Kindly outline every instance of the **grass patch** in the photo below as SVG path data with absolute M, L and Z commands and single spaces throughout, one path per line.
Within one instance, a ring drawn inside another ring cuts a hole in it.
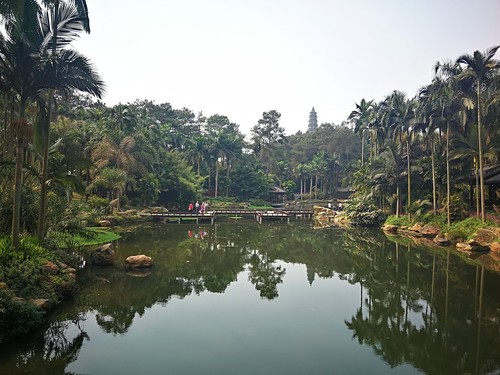
M 464 220 L 454 223 L 449 227 L 448 232 L 451 238 L 459 238 L 463 239 L 468 240 L 474 237 L 474 235 L 479 229 L 488 227 L 489 226 L 493 226 L 494 224 L 490 222 L 488 223 L 482 223 L 480 219 L 473 217 L 471 217 Z
M 414 223 L 406 215 L 402 215 L 398 217 L 394 216 L 396 215 L 391 215 L 386 219 L 385 224 L 391 225 L 404 226 L 412 226 Z
M 118 234 L 113 232 L 107 229 L 98 227 L 88 228 L 92 235 L 91 237 L 74 236 L 72 239 L 72 246 L 78 247 L 83 246 L 88 246 L 99 245 L 112 242 L 122 237 Z

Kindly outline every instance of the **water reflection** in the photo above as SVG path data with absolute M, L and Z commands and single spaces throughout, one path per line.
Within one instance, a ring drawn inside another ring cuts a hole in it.
M 0 363 L 0 369 L 5 368 L 1 373 L 8 374 L 14 374 L 16 370 L 24 374 L 68 374 L 77 375 L 73 372 L 66 372 L 67 367 L 78 358 L 81 349 L 84 341 L 88 341 L 89 337 L 81 326 L 83 319 L 82 315 L 74 318 L 61 320 L 53 322 L 50 326 L 42 335 L 38 335 L 31 341 L 21 341 L 16 347 L 14 351 L 12 347 L 2 352 L 5 356 L 6 361 L 2 360 Z
M 467 264 L 452 250 L 424 249 L 407 242 L 392 242 L 379 231 L 328 229 L 318 231 L 300 223 L 288 225 L 264 225 L 219 223 L 213 226 L 187 227 L 183 225 L 152 226 L 121 240 L 116 246 L 119 265 L 128 255 L 144 253 L 156 260 L 154 269 L 145 273 L 129 273 L 121 266 L 106 268 L 87 268 L 81 272 L 82 288 L 72 301 L 54 313 L 53 322 L 46 331 L 9 347 L 0 364 L 0 373 L 30 372 L 44 368 L 46 373 L 65 373 L 69 363 L 76 361 L 83 344 L 92 338 L 82 327 L 84 317 L 91 313 L 102 332 L 116 336 L 125 336 L 138 318 L 147 317 L 147 311 L 157 304 L 165 306 L 174 298 L 181 299 L 191 295 L 201 295 L 207 292 L 221 294 L 244 272 L 259 298 L 270 301 L 280 300 L 280 285 L 287 283 L 287 269 L 296 264 L 306 265 L 305 279 L 313 287 L 317 279 L 328 280 L 336 276 L 345 283 L 359 287 L 359 305 L 347 316 L 334 316 L 360 345 L 371 348 L 373 354 L 395 369 L 407 364 L 427 374 L 492 373 L 500 369 L 500 294 L 500 276 L 477 264 Z

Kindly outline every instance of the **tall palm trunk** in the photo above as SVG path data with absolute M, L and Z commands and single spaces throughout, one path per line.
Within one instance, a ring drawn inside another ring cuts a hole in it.
M 479 181 L 478 164 L 476 158 L 474 157 L 475 174 L 476 198 L 476 217 L 479 218 L 480 216 L 480 204 L 479 185 Z
M 435 155 L 434 144 L 431 140 L 431 158 L 432 178 L 433 198 L 433 214 L 436 215 L 437 213 L 437 202 L 436 185 L 436 181 L 435 160 Z
M 399 183 L 397 183 L 396 190 L 396 211 L 395 213 L 397 218 L 399 217 L 400 207 L 400 188 Z
M 451 190 L 450 174 L 449 153 L 449 142 L 450 136 L 449 121 L 447 121 L 446 138 L 446 164 L 447 186 L 447 223 L 449 227 L 451 224 L 450 204 Z
M 227 182 L 226 191 L 226 197 L 230 196 L 229 195 L 229 191 L 230 183 L 229 184 L 230 178 L 230 160 L 229 156 L 226 156 L 226 168 L 227 166 L 226 175 Z
M 50 128 L 52 104 L 53 89 L 49 89 L 48 96 L 48 111 L 46 119 L 41 120 L 45 123 L 42 124 L 43 130 L 43 149 L 42 172 L 40 184 L 41 184 L 40 195 L 39 211 L 37 232 L 37 236 L 40 240 L 44 240 L 45 234 L 46 215 L 47 205 L 46 201 L 47 195 L 47 188 L 49 156 L 50 132 Z
M 14 198 L 13 203 L 12 226 L 12 243 L 15 249 L 19 248 L 20 226 L 21 201 L 22 181 L 22 174 L 24 150 L 24 135 L 25 129 L 23 129 L 27 124 L 25 117 L 25 111 L 26 103 L 23 99 L 20 105 L 19 120 L 16 124 L 16 158 L 14 182 Z
M 8 151 L 7 153 L 8 137 L 8 130 L 7 132 L 8 126 L 8 96 L 7 92 L 4 92 L 3 99 L 3 110 L 4 114 L 3 119 L 3 131 L 2 152 L 2 158 L 6 158 Z
M 37 231 L 37 236 L 39 240 L 43 240 L 45 236 L 46 215 L 47 207 L 46 199 L 47 197 L 47 188 L 49 155 L 50 133 L 50 128 L 52 112 L 52 101 L 54 94 L 54 90 L 50 88 L 47 95 L 48 105 L 47 112 L 47 116 L 42 126 L 43 130 L 42 134 L 43 140 L 43 152 L 41 184 L 38 222 Z M 54 5 L 53 30 L 52 43 L 53 41 L 52 52 L 52 56 L 56 56 L 56 43 L 58 36 L 58 31 L 57 24 L 59 17 L 59 0 L 55 0 Z
M 364 132 L 362 131 L 360 132 L 361 136 L 361 166 L 365 165 L 364 164 Z
M 317 199 L 318 185 L 318 177 L 316 174 L 315 179 L 315 199 Z
M 477 83 L 476 91 L 477 97 L 477 117 L 478 131 L 477 129 L 478 137 L 478 150 L 479 166 L 479 170 L 481 206 L 481 220 L 484 224 L 485 220 L 485 200 L 484 179 L 483 162 L 482 139 L 482 135 L 481 126 L 482 128 L 481 119 L 481 110 L 480 81 L 478 78 Z
M 408 218 L 411 218 L 411 214 L 410 210 L 411 204 L 411 174 L 410 153 L 410 148 L 409 139 L 406 140 L 407 156 L 407 180 L 408 186 L 407 191 L 408 195 L 407 208 L 407 212 Z
M 215 162 L 215 193 L 214 195 L 216 199 L 218 196 L 218 186 L 219 168 L 219 164 L 217 159 Z
M 209 164 L 208 167 L 208 191 L 211 191 L 212 183 L 211 184 L 212 180 L 211 177 L 212 169 L 210 163 L 207 164 Z

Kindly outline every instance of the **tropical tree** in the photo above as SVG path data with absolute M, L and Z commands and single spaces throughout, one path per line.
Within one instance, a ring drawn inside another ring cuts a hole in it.
M 186 146 L 186 154 L 188 159 L 192 161 L 192 165 L 196 168 L 197 175 L 199 178 L 201 171 L 201 164 L 203 160 L 205 154 L 207 150 L 207 142 L 205 137 L 201 135 L 197 135 L 188 139 Z
M 103 84 L 92 69 L 87 59 L 73 50 L 65 49 L 78 33 L 74 24 L 70 22 L 60 28 L 59 36 L 54 40 L 50 19 L 53 17 L 51 9 L 41 9 L 36 2 L 26 0 L 18 2 L 16 12 L 4 19 L 4 32 L 1 36 L 0 45 L 0 73 L 3 90 L 11 93 L 18 98 L 19 108 L 18 120 L 14 123 L 17 127 L 16 171 L 14 181 L 14 193 L 12 231 L 13 244 L 17 247 L 19 243 L 20 215 L 23 152 L 26 141 L 26 132 L 22 130 L 28 128 L 28 121 L 26 117 L 26 107 L 30 101 L 36 100 L 40 109 L 45 112 L 46 103 L 42 94 L 48 88 L 65 90 L 76 89 L 89 92 L 100 97 L 103 91 Z M 62 12 L 70 18 L 71 12 L 68 6 L 66 12 Z M 56 49 L 56 56 L 52 53 L 54 45 Z
M 92 183 L 88 188 L 89 193 L 90 192 L 97 189 L 105 189 L 109 194 L 110 206 L 119 209 L 120 207 L 121 196 L 125 190 L 129 178 L 126 173 L 122 170 L 110 167 L 106 167 L 100 170 L 99 170 Z
M 251 129 L 252 139 L 255 153 L 260 159 L 266 167 L 266 173 L 272 173 L 271 160 L 271 154 L 274 145 L 284 139 L 284 129 L 278 125 L 279 123 L 281 115 L 277 110 L 271 110 L 263 113 L 262 118 L 258 120 L 258 124 Z
M 482 138 L 483 118 L 483 112 L 481 96 L 486 87 L 491 83 L 494 75 L 500 68 L 500 61 L 493 59 L 500 46 L 494 46 L 483 53 L 476 51 L 471 55 L 466 54 L 458 57 L 456 61 L 458 65 L 463 65 L 465 69 L 460 74 L 459 79 L 473 78 L 475 84 L 477 120 L 479 172 L 479 176 L 481 201 L 481 220 L 485 223 L 485 200 L 484 177 L 484 166 Z
M 410 146 L 413 133 L 413 128 L 415 121 L 415 101 L 407 99 L 405 94 L 395 90 L 392 95 L 388 99 L 389 105 L 391 109 L 389 120 L 389 128 L 392 130 L 393 138 L 396 142 L 404 143 L 406 148 L 407 176 L 407 214 L 410 215 L 411 197 L 411 151 Z
M 147 168 L 138 158 L 138 153 L 136 149 L 136 139 L 132 136 L 126 136 L 117 143 L 109 136 L 105 136 L 94 148 L 92 151 L 92 159 L 97 169 L 97 174 L 99 174 L 99 170 L 105 167 L 112 167 L 132 178 L 135 177 L 139 179 L 147 175 Z M 133 183 L 134 179 L 128 179 L 125 183 Z
M 52 115 L 52 105 L 54 98 L 54 92 L 56 88 L 61 91 L 68 92 L 71 87 L 90 93 L 101 98 L 104 88 L 104 84 L 97 75 L 87 58 L 75 52 L 68 49 L 69 44 L 83 31 L 90 32 L 87 4 L 85 0 L 72 0 L 68 1 L 52 0 L 43 0 L 48 9 L 44 14 L 43 24 L 46 26 L 45 37 L 51 39 L 51 44 L 45 53 L 50 53 L 49 60 L 57 61 L 63 57 L 67 57 L 66 62 L 54 73 L 54 79 L 67 81 L 58 87 L 49 87 L 47 98 L 47 114 L 40 123 L 40 132 L 42 136 L 43 151 L 38 229 L 37 233 L 39 238 L 43 238 L 45 234 L 45 227 L 47 184 L 49 159 L 48 152 L 50 145 L 50 127 Z
M 367 101 L 363 98 L 359 104 L 355 103 L 356 109 L 349 114 L 348 120 L 354 122 L 354 132 L 359 134 L 361 141 L 361 165 L 364 166 L 364 151 L 365 135 L 364 133 L 368 128 L 372 120 L 373 108 L 373 100 Z

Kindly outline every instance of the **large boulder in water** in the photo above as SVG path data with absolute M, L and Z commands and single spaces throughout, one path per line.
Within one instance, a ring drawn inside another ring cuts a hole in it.
M 96 249 L 91 253 L 90 260 L 90 264 L 95 265 L 101 266 L 105 266 L 114 265 L 115 255 L 111 242 L 107 244 L 103 245 Z
M 144 255 L 140 254 L 142 255 L 135 255 L 127 257 L 125 261 L 126 266 L 132 268 L 148 268 L 152 267 L 153 263 L 152 258 L 148 256 Z

